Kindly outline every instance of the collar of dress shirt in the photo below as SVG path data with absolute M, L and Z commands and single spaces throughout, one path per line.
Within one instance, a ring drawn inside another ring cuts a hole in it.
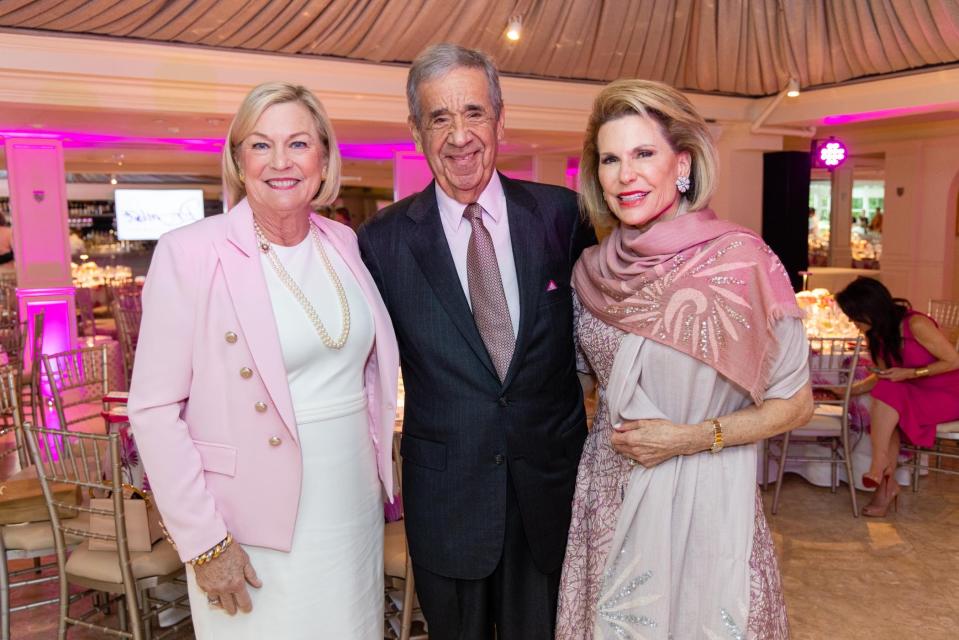
M 506 209 L 505 195 L 498 172 L 494 171 L 489 182 L 477 201 L 490 217 L 494 224 L 498 224 L 501 216 L 505 213 Z M 457 232 L 463 220 L 463 213 L 467 205 L 458 202 L 447 194 L 436 183 L 435 190 L 439 211 L 447 227 Z

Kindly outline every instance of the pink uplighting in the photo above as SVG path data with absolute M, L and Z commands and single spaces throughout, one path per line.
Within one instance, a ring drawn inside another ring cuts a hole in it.
M 134 146 L 140 145 L 166 147 L 179 150 L 204 153 L 221 153 L 224 141 L 220 138 L 192 138 L 135 136 L 67 131 L 45 130 L 17 130 L 0 128 L 0 138 L 24 138 L 60 140 L 64 148 L 88 148 Z M 415 150 L 415 145 L 411 142 L 392 142 L 388 143 L 340 143 L 339 148 L 343 158 L 362 160 L 393 160 L 395 152 L 410 152 Z
M 827 126 L 835 126 L 868 121 L 902 117 L 915 115 L 935 111 L 928 105 L 916 105 L 912 106 L 848 114 L 839 114 L 826 116 L 822 118 L 822 125 Z
M 186 151 L 219 153 L 222 149 L 223 139 L 173 138 L 115 135 L 68 131 L 40 130 L 6 130 L 0 129 L 0 138 L 35 138 L 60 140 L 65 148 L 94 148 L 108 146 L 139 145 L 164 146 Z

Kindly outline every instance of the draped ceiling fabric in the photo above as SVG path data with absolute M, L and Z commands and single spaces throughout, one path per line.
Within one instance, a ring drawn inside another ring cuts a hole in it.
M 909 70 L 959 62 L 959 0 L 488 0 L 67 0 L 0 0 L 0 27 L 94 35 L 308 56 L 326 56 L 375 62 L 408 63 L 428 44 L 449 40 L 492 53 L 503 73 L 553 79 L 607 81 L 624 76 L 663 80 L 685 90 L 752 96 L 776 94 L 795 76 L 805 88 Z M 503 37 L 507 21 L 513 15 L 523 16 L 523 38 L 516 44 Z

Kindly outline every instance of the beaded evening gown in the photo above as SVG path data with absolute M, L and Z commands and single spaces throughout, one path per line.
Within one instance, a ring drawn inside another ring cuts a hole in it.
M 339 351 L 325 347 L 302 307 L 277 277 L 266 256 L 261 256 L 276 321 L 294 407 L 303 464 L 302 484 L 292 549 L 289 553 L 258 547 L 243 545 L 264 587 L 252 591 L 253 613 L 231 617 L 207 605 L 205 595 L 197 589 L 191 571 L 187 571 L 196 637 L 201 640 L 348 638 L 358 640 L 378 640 L 383 634 L 383 505 L 373 446 L 370 441 L 363 373 L 374 339 L 373 318 L 360 287 L 333 247 L 324 241 L 325 250 L 344 287 L 350 309 L 350 332 L 345 344 Z M 336 292 L 310 235 L 294 247 L 273 246 L 282 264 L 310 301 L 334 341 L 341 333 L 343 319 Z
M 614 361 L 626 334 L 596 319 L 574 296 L 575 325 L 579 347 L 599 381 L 599 406 L 581 458 L 560 591 L 556 638 L 562 640 L 641 638 L 759 638 L 771 640 L 789 637 L 780 575 L 772 541 L 756 486 L 756 445 L 727 448 L 720 453 L 678 457 L 650 469 L 635 467 L 612 449 L 607 387 Z M 637 355 L 643 366 L 639 386 L 668 418 L 678 423 L 691 423 L 733 412 L 752 403 L 748 396 L 709 367 L 669 347 L 645 339 Z M 789 318 L 780 322 L 775 330 L 782 347 L 766 398 L 789 398 L 808 381 L 808 347 L 801 321 Z M 630 482 L 643 483 L 644 491 L 628 491 Z

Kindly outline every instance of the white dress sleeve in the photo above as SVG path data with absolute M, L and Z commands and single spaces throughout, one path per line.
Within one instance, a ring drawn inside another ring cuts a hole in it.
M 809 349 L 805 328 L 801 320 L 797 318 L 784 318 L 775 325 L 774 332 L 779 348 L 771 374 L 769 385 L 764 395 L 764 399 L 786 399 L 791 397 L 801 389 L 809 380 L 809 369 L 808 365 Z

